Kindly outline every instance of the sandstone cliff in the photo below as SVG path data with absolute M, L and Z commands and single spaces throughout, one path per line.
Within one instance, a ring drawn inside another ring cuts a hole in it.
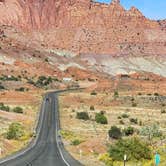
M 121 5 L 119 0 L 114 0 L 109 4 L 99 3 L 88 0 L 0 0 L 0 24 L 3 25 L 13 26 L 25 31 L 37 31 L 35 35 L 35 40 L 37 39 L 39 43 L 44 43 L 45 46 L 49 48 L 58 48 L 71 51 L 80 54 L 85 54 L 89 53 L 98 54 L 113 54 L 124 55 L 133 54 L 137 55 L 144 54 L 142 55 L 153 54 L 166 54 L 166 29 L 163 23 L 147 19 L 137 8 L 133 7 L 129 10 L 125 10 Z M 28 40 L 34 38 L 34 34 L 32 33 L 25 38 Z

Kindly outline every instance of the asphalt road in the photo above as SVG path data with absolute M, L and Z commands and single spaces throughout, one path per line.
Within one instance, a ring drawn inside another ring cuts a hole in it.
M 68 152 L 64 149 L 59 132 L 59 126 L 58 105 L 58 93 L 54 92 L 56 93 L 51 92 L 51 93 L 46 94 L 41 107 L 41 111 L 37 128 L 37 133 L 36 137 L 27 148 L 21 151 L 16 154 L 5 159 L 1 161 L 0 162 L 0 166 L 81 166 L 81 165 L 78 161 L 74 160 Z

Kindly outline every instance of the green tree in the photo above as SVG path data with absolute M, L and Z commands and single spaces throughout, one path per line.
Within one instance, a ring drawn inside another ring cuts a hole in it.
M 124 154 L 128 155 L 127 156 L 127 160 L 137 160 L 146 159 L 150 159 L 152 158 L 152 154 L 151 150 L 148 145 L 137 138 L 132 138 L 128 139 L 122 139 L 117 142 L 109 147 L 109 151 L 108 151 L 110 156 L 113 160 L 122 161 L 123 159 Z
M 7 134 L 7 139 L 18 139 L 24 135 L 24 131 L 22 125 L 19 123 L 13 123 L 11 124 L 10 124 Z
M 108 122 L 106 116 L 102 113 L 96 113 L 95 117 L 95 121 L 98 123 L 103 124 L 108 124 Z
M 122 134 L 121 129 L 116 126 L 112 126 L 110 130 L 108 132 L 110 138 L 116 139 L 120 139 L 122 136 Z

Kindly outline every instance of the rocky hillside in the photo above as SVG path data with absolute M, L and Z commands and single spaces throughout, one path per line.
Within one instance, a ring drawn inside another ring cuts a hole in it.
M 129 10 L 125 10 L 121 5 L 119 0 L 114 0 L 109 4 L 98 3 L 90 0 L 14 0 L 0 0 L 0 24 L 16 27 L 24 31 L 35 31 L 35 35 L 31 33 L 26 35 L 26 39 L 36 40 L 44 46 L 44 47 L 55 48 L 66 50 L 79 54 L 86 53 L 100 54 L 123 55 L 133 54 L 138 55 L 166 55 L 166 29 L 163 22 L 150 20 L 145 17 L 137 8 L 133 7 Z

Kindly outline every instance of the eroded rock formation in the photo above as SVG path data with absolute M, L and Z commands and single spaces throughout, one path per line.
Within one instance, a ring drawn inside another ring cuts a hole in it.
M 121 5 L 119 0 L 114 0 L 109 4 L 100 3 L 89 0 L 4 0 L 0 2 L 0 24 L 3 25 L 13 26 L 21 29 L 25 31 L 36 31 L 40 37 L 38 40 L 42 38 L 41 42 L 48 47 L 55 48 L 59 48 L 82 54 L 84 53 L 105 54 L 137 54 L 135 55 L 144 54 L 166 54 L 166 29 L 163 23 L 147 19 L 137 8 L 133 7 L 129 10 L 125 10 Z M 34 34 L 30 35 L 30 39 L 34 38 Z

